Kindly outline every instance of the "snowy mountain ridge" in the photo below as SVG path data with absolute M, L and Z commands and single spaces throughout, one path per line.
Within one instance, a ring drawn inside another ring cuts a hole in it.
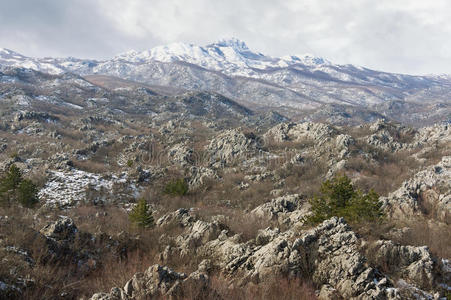
M 175 43 L 139 52 L 133 50 L 102 61 L 69 57 L 65 58 L 31 58 L 7 49 L 0 49 L 0 70 L 10 67 L 30 69 L 54 75 L 72 73 L 83 77 L 96 76 L 107 76 L 172 90 L 218 93 L 252 110 L 275 111 L 287 117 L 298 119 L 310 115 L 310 111 L 317 111 L 328 116 L 340 110 L 339 118 L 354 118 L 346 110 L 367 111 L 371 116 L 374 112 L 389 116 L 401 114 L 401 117 L 413 122 L 429 119 L 437 113 L 442 117 L 447 115 L 450 109 L 451 87 L 451 77 L 442 75 L 420 76 L 383 72 L 349 64 L 345 65 L 334 64 L 325 59 L 311 55 L 272 57 L 253 51 L 241 40 L 233 38 L 215 42 L 204 46 L 185 43 Z
M 236 76 L 255 76 L 255 71 L 252 69 L 263 70 L 274 68 L 283 68 L 297 64 L 301 64 L 311 66 L 316 66 L 330 64 L 330 62 L 322 58 L 310 55 L 298 56 L 285 56 L 278 58 L 267 56 L 261 53 L 251 51 L 244 41 L 234 38 L 229 39 L 225 39 L 203 46 L 198 46 L 193 44 L 181 43 L 174 43 L 167 45 L 154 47 L 152 49 L 139 52 L 133 50 L 119 55 L 113 58 L 114 61 L 120 60 L 128 62 L 139 63 L 148 63 L 152 61 L 167 62 L 184 62 L 196 65 L 209 70 L 220 71 L 227 75 Z
M 267 56 L 261 53 L 251 51 L 248 47 L 245 42 L 235 38 L 225 39 L 203 46 L 179 42 L 155 47 L 149 50 L 141 51 L 132 50 L 118 55 L 110 60 L 102 61 L 91 60 L 91 63 L 100 64 L 109 62 L 116 62 L 121 61 L 129 63 L 137 63 L 142 64 L 154 61 L 170 63 L 173 62 L 184 62 L 196 65 L 209 70 L 220 71 L 227 75 L 236 76 L 251 76 L 255 73 L 252 69 L 264 70 L 274 68 L 282 68 L 297 64 L 301 64 L 313 67 L 330 64 L 326 59 L 307 54 L 302 56 L 291 56 L 289 55 L 278 58 Z M 26 67 L 39 71 L 48 72 L 52 74 L 59 74 L 68 71 L 72 71 L 82 62 L 86 63 L 86 61 L 72 58 L 54 58 L 56 59 L 42 58 L 44 59 L 27 57 L 10 50 L 0 48 L 0 64 L 21 67 Z

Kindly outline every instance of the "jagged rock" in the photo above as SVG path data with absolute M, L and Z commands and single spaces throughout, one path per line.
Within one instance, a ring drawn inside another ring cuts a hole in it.
M 419 142 L 409 142 L 398 139 L 403 136 L 411 137 L 412 141 L 418 136 L 418 132 L 411 128 L 406 127 L 399 124 L 388 122 L 384 120 L 380 119 L 374 123 L 369 126 L 369 130 L 373 133 L 364 140 L 369 144 L 384 151 L 395 152 L 408 149 L 411 149 L 419 145 Z
M 415 147 L 425 146 L 431 146 L 435 144 L 448 143 L 451 141 L 451 126 L 448 124 L 436 124 L 436 125 L 420 128 L 416 134 L 414 138 L 414 142 L 413 143 Z
M 173 212 L 165 215 L 161 217 L 156 221 L 156 225 L 159 226 L 164 226 L 170 224 L 177 223 L 184 227 L 186 227 L 190 225 L 195 221 L 195 217 L 191 214 L 190 215 L 191 211 L 192 210 L 181 208 Z
M 47 113 L 31 111 L 27 111 L 23 112 L 19 112 L 15 114 L 14 118 L 14 122 L 19 122 L 25 120 L 34 120 L 48 122 L 53 122 L 59 120 L 59 118 L 55 116 L 53 116 Z
M 417 214 L 421 214 L 425 210 L 432 210 L 439 220 L 445 220 L 451 216 L 451 181 L 448 179 L 451 178 L 451 157 L 447 156 L 442 158 L 441 162 L 415 174 L 413 178 L 404 182 L 399 189 L 391 193 L 386 197 L 381 197 L 380 199 L 386 212 L 393 218 L 402 218 L 411 217 Z
M 209 280 L 208 276 L 197 271 L 190 274 L 189 276 L 184 273 L 178 273 L 166 267 L 158 265 L 153 265 L 144 272 L 135 274 L 125 285 L 123 289 L 115 287 L 108 293 L 98 293 L 89 298 L 92 300 L 107 300 L 138 299 L 158 298 L 162 297 L 167 298 L 182 298 L 189 294 L 191 296 L 196 297 L 196 291 L 199 296 L 208 286 Z M 190 294 L 194 292 L 194 296 Z
M 67 153 L 57 153 L 50 157 L 48 161 L 53 167 L 54 168 L 58 170 L 69 170 L 73 167 L 73 163 Z
M 184 235 L 178 236 L 175 241 L 178 246 L 181 250 L 182 255 L 188 253 L 197 247 L 209 241 L 217 238 L 223 228 L 223 226 L 217 222 L 213 222 L 211 223 L 200 220 L 197 220 L 192 226 L 188 228 Z
M 49 238 L 57 240 L 70 240 L 74 239 L 76 234 L 78 230 L 74 223 L 72 219 L 66 216 L 60 216 L 60 218 L 56 221 L 47 225 L 40 230 L 41 234 Z
M 304 158 L 301 153 L 300 155 L 299 153 L 297 154 L 296 154 L 291 158 L 290 163 L 293 164 L 300 164 L 304 162 Z
M 359 253 L 360 241 L 356 235 L 342 219 L 333 218 L 295 238 L 299 235 L 291 230 L 281 233 L 268 229 L 260 232 L 255 245 L 251 242 L 239 243 L 239 236 L 227 237 L 227 232 L 222 232 L 218 239 L 210 241 L 201 248 L 201 252 L 213 259 L 225 275 L 241 278 L 241 283 L 244 284 L 249 281 L 258 282 L 269 276 L 280 274 L 303 277 L 311 273 L 315 283 L 322 285 L 327 284 L 330 290 L 337 290 L 332 294 L 348 299 L 396 299 L 397 295 L 396 290 L 391 288 L 391 283 L 374 269 L 365 265 L 365 257 Z M 327 294 L 324 290 L 323 296 Z
M 388 123 L 383 119 L 378 119 L 377 121 L 371 124 L 369 128 L 372 132 L 376 132 L 386 128 L 388 125 Z
M 326 173 L 326 178 L 330 178 L 332 177 L 338 172 L 344 168 L 346 164 L 346 160 L 341 160 L 335 163 L 330 166 L 327 175 Z
M 280 233 L 280 231 L 278 228 L 272 229 L 269 227 L 263 230 L 259 230 L 255 240 L 257 245 L 264 245 L 270 242 L 276 238 Z
M 311 268 L 313 275 L 313 280 L 318 284 L 328 284 L 338 291 L 341 297 L 348 299 L 354 298 L 373 299 L 385 299 L 390 298 L 387 289 L 388 284 L 384 276 L 378 273 L 373 269 L 365 265 L 365 259 L 359 252 L 359 240 L 355 234 L 343 220 L 335 218 L 325 221 L 317 227 L 305 233 L 299 238 L 294 241 L 293 248 L 299 247 L 309 258 L 307 261 L 307 268 Z
M 379 131 L 378 133 L 370 135 L 366 140 L 366 144 L 367 143 L 376 147 L 384 150 L 393 152 L 398 151 L 404 148 L 404 145 L 400 143 L 395 141 L 388 131 L 384 130 L 383 131 Z
M 246 135 L 238 129 L 232 129 L 225 131 L 216 137 L 212 139 L 206 149 L 209 154 L 211 166 L 217 168 L 232 164 L 236 159 L 245 160 L 251 155 L 255 154 L 259 147 L 256 137 L 252 135 Z
M 323 284 L 321 288 L 318 297 L 319 300 L 340 299 L 341 298 L 337 290 L 331 286 L 327 284 Z
M 340 134 L 336 136 L 335 141 L 337 148 L 345 148 L 355 143 L 355 141 L 350 135 L 344 134 Z
M 266 133 L 264 137 L 266 140 L 273 139 L 278 142 L 287 141 L 285 140 L 301 141 L 304 139 L 309 139 L 319 141 L 329 138 L 336 134 L 336 130 L 330 126 L 322 123 L 315 123 L 306 122 L 298 124 L 292 123 L 285 123 L 279 124 L 272 128 Z
M 184 166 L 195 163 L 196 156 L 195 158 L 194 154 L 194 150 L 188 147 L 183 143 L 179 143 L 181 144 L 177 144 L 170 149 L 169 149 L 168 153 L 168 157 L 172 163 L 181 164 L 179 165 Z
M 301 225 L 303 224 L 303 220 L 310 212 L 310 205 L 304 200 L 302 196 L 297 194 L 293 194 L 279 197 L 257 207 L 251 211 L 251 214 L 257 217 L 263 218 L 267 218 L 269 220 L 277 220 L 279 224 L 289 225 L 291 226 L 296 224 Z
M 195 188 L 203 185 L 209 180 L 217 180 L 220 178 L 219 177 L 215 171 L 209 168 L 192 166 L 189 170 L 189 184 L 190 188 Z
M 274 173 L 270 171 L 269 171 L 261 173 L 243 176 L 246 181 L 257 182 L 261 182 L 265 180 L 274 176 Z
M 433 285 L 434 277 L 433 273 L 434 271 L 434 261 L 431 254 L 426 246 L 420 247 L 398 245 L 390 241 L 377 241 L 373 247 L 377 250 L 375 260 L 381 265 L 383 264 L 387 266 L 403 278 L 405 278 L 421 288 L 428 288 Z

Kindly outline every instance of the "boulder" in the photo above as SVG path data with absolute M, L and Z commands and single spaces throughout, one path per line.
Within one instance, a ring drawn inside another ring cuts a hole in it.
M 427 213 L 442 221 L 446 221 L 451 215 L 451 181 L 448 179 L 451 178 L 451 156 L 445 156 L 439 163 L 415 174 L 412 178 L 402 183 L 401 187 L 387 196 L 380 198 L 384 209 L 390 217 L 398 219 L 407 218 Z
M 78 230 L 74 223 L 72 219 L 66 216 L 60 216 L 58 220 L 54 222 L 47 225 L 40 230 L 40 233 L 44 235 L 45 237 L 56 240 L 73 240 L 78 231 Z
M 209 280 L 208 276 L 198 271 L 194 272 L 189 275 L 176 272 L 166 267 L 158 265 L 153 265 L 142 273 L 137 273 L 127 282 L 123 288 L 112 288 L 110 293 L 96 293 L 89 299 L 94 300 L 115 300 L 136 299 L 175 298 L 177 299 L 189 297 L 198 297 L 208 288 Z
M 261 218 L 265 218 L 269 220 L 274 220 L 281 224 L 292 226 L 297 224 L 302 226 L 305 216 L 310 215 L 310 205 L 305 201 L 301 195 L 295 194 L 283 196 L 274 199 L 257 207 L 251 211 L 251 215 Z
M 246 160 L 248 156 L 256 153 L 259 148 L 258 141 L 254 135 L 246 135 L 238 129 L 232 129 L 225 131 L 214 138 L 210 142 L 206 147 L 206 151 L 208 152 L 210 159 L 210 166 L 217 168 L 232 164 L 238 160 Z

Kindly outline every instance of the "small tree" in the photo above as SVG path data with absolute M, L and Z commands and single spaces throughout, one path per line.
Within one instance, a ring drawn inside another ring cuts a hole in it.
M 129 216 L 130 221 L 135 225 L 138 227 L 143 228 L 149 228 L 154 226 L 154 219 L 146 201 L 144 198 L 143 198 L 138 201 L 138 203 L 133 209 Z
M 36 185 L 32 181 L 27 179 L 23 179 L 22 174 L 20 170 L 16 165 L 12 164 L 9 169 L 7 173 L 0 179 L 0 201 L 4 204 L 9 205 L 12 200 L 17 201 L 26 207 L 31 207 L 39 202 L 38 197 L 38 190 Z
M 38 190 L 36 186 L 31 180 L 26 179 L 21 182 L 20 183 L 17 188 L 17 199 L 24 207 L 28 207 L 30 208 L 32 207 L 39 202 L 38 197 Z
M 350 222 L 371 221 L 375 221 L 381 218 L 383 214 L 379 200 L 379 195 L 371 189 L 366 195 L 361 191 L 355 189 L 350 180 L 346 175 L 338 175 L 332 179 L 324 182 L 321 187 L 320 192 L 320 196 L 315 197 L 309 201 L 312 207 L 312 215 L 307 218 L 308 222 L 315 224 L 334 216 L 343 217 Z
M 180 178 L 180 179 L 173 180 L 166 184 L 165 188 L 164 189 L 164 193 L 174 196 L 183 196 L 187 194 L 189 189 L 189 187 L 187 183 L 186 183 L 184 179 Z
M 17 188 L 20 183 L 23 180 L 22 175 L 20 169 L 14 164 L 12 164 L 9 169 L 8 171 L 2 179 L 1 181 L 1 185 L 2 191 L 4 191 L 13 190 Z

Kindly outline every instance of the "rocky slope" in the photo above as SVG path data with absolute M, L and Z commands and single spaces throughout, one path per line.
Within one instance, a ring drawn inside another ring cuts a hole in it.
M 132 81 L 85 77 L 69 73 L 51 75 L 24 68 L 2 67 L 0 78 L 0 179 L 14 165 L 37 186 L 39 202 L 34 209 L 10 202 L 9 191 L 0 193 L 0 299 L 143 299 L 148 298 L 201 299 L 271 299 L 283 297 L 291 299 L 445 299 L 451 291 L 450 197 L 451 137 L 449 124 L 441 123 L 419 128 L 383 119 L 351 126 L 336 125 L 350 116 L 345 110 L 333 109 L 335 122 L 295 122 L 277 113 L 253 110 L 217 93 L 166 89 L 156 85 L 142 85 Z M 324 181 L 342 173 L 347 174 L 355 188 L 364 192 L 373 189 L 378 193 L 385 217 L 378 222 L 356 222 L 329 216 L 323 223 L 313 225 L 306 221 L 312 213 L 311 199 L 317 196 Z M 327 61 L 294 61 L 283 67 L 283 61 L 258 55 L 233 63 L 241 68 L 243 63 L 256 74 L 275 71 L 264 68 L 293 68 L 300 62 L 309 68 L 334 67 Z M 129 212 L 142 197 L 147 202 L 156 226 L 139 230 L 129 221 Z M 179 60 L 190 59 L 175 52 L 160 64 L 191 66 Z M 146 59 L 135 53 L 115 60 L 135 59 L 137 64 Z M 234 67 L 228 64 L 229 74 L 214 73 L 220 78 L 233 77 Z M 414 86 L 419 79 L 399 77 Z M 367 115 L 369 120 L 381 116 L 375 112 Z M 213 44 L 206 51 L 227 46 Z M 234 46 L 250 55 L 243 45 Z M 328 115 L 326 111 L 316 115 L 322 118 Z M 162 57 L 161 49 L 152 54 Z

